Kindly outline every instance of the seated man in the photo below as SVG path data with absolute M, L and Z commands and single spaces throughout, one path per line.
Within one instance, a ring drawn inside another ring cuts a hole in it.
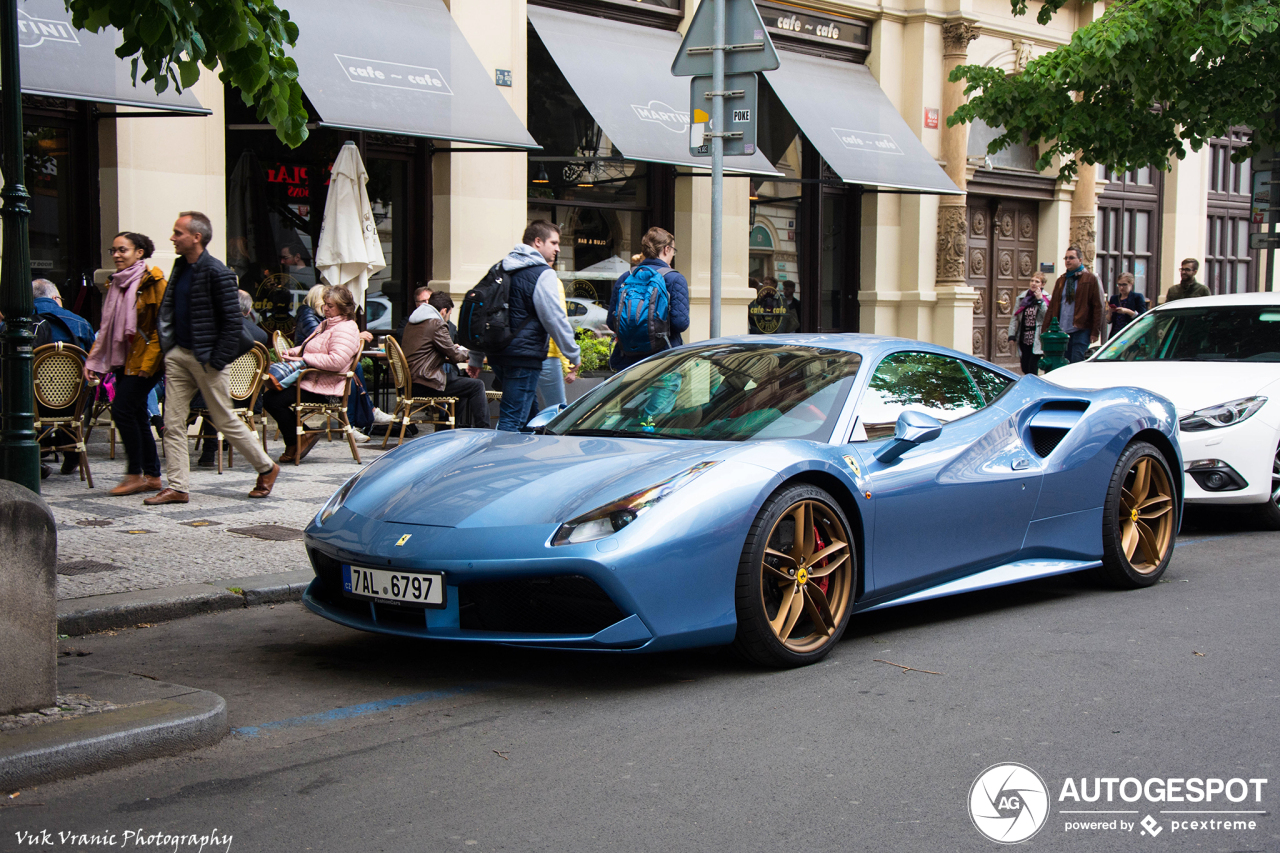
M 92 348 L 96 336 L 92 327 L 85 319 L 63 307 L 57 286 L 51 281 L 42 278 L 32 281 L 34 304 L 33 330 L 36 346 L 59 342 L 69 343 L 87 352 Z M 69 474 L 79 469 L 80 453 L 63 451 L 61 474 Z M 60 430 L 43 439 L 42 444 L 48 447 L 67 445 L 72 440 L 70 436 Z M 64 410 L 48 411 L 40 406 L 43 416 L 52 417 L 64 414 Z M 42 477 L 47 476 L 46 469 L 42 467 Z
M 403 345 L 412 379 L 412 395 L 420 397 L 445 396 L 458 398 L 457 416 L 461 426 L 490 428 L 488 405 L 483 382 L 452 371 L 446 372 L 443 365 L 467 362 L 469 353 L 466 348 L 453 343 L 448 323 L 454 304 L 448 293 L 435 292 L 409 316 L 403 336 Z

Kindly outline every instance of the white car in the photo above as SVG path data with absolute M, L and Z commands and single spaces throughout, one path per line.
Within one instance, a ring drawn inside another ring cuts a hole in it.
M 584 298 L 576 297 L 567 297 L 566 304 L 568 318 L 575 332 L 581 329 L 586 329 L 598 335 L 613 335 L 607 326 L 607 310 L 598 303 Z
M 1179 438 L 1185 466 L 1185 499 L 1188 504 L 1241 505 L 1255 508 L 1260 526 L 1280 530 L 1280 293 L 1255 293 L 1214 296 L 1168 302 L 1137 318 L 1087 360 L 1052 371 L 1045 379 L 1074 389 L 1137 385 L 1173 401 L 1180 418 Z

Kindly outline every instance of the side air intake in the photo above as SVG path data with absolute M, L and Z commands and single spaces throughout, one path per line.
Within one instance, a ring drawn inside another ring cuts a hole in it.
M 1079 421 L 1089 404 L 1083 401 L 1052 401 L 1044 404 L 1031 418 L 1028 425 L 1031 444 L 1035 453 L 1042 458 L 1047 458 L 1062 441 L 1070 430 Z

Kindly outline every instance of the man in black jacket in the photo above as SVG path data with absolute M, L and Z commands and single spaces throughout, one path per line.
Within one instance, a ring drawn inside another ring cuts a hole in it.
M 168 488 L 144 500 L 145 504 L 187 503 L 189 499 L 189 462 L 186 425 L 191 399 L 199 390 L 215 426 L 259 473 L 249 498 L 267 497 L 281 469 L 265 453 L 246 424 L 233 415 L 226 369 L 239 350 L 243 319 L 239 305 L 236 275 L 205 250 L 212 236 L 212 224 L 206 215 L 192 211 L 180 214 L 171 237 L 178 256 L 159 310 L 158 333 L 165 356 L 165 451 Z

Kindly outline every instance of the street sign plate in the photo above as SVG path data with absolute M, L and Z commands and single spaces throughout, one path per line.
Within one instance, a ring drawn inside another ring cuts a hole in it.
M 742 133 L 742 137 L 724 138 L 724 156 L 750 155 L 755 153 L 757 133 L 758 75 L 754 73 L 725 74 L 725 91 L 742 91 L 744 95 L 724 98 L 725 133 Z M 690 153 L 695 156 L 711 156 L 711 137 L 707 135 L 711 130 L 711 99 L 706 95 L 713 90 L 712 78 L 708 76 L 695 76 L 691 81 L 690 138 Z
M 736 47 L 724 52 L 724 69 L 726 74 L 754 72 L 773 70 L 779 68 L 779 60 L 771 39 L 753 0 L 725 0 L 725 44 Z M 713 75 L 713 56 L 709 49 L 714 45 L 714 12 L 715 0 L 703 0 L 697 8 L 672 66 L 671 73 L 675 76 Z M 690 49 L 707 52 L 689 53 Z
M 1280 249 L 1280 233 L 1256 232 L 1249 234 L 1249 244 L 1251 249 Z

